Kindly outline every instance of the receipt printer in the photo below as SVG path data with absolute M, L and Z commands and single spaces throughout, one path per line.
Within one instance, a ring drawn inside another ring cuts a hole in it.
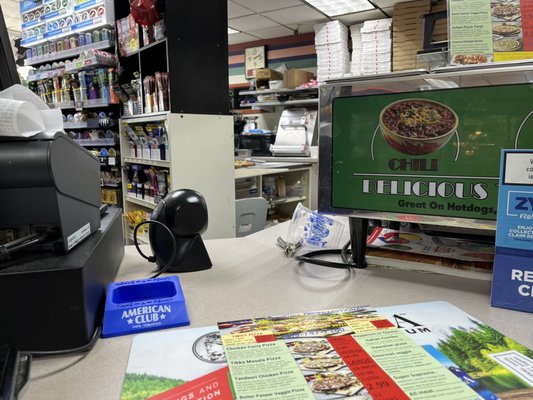
M 0 137 L 0 213 L 0 230 L 11 229 L 21 235 L 26 235 L 49 230 L 56 233 L 53 244 L 56 250 L 68 251 L 100 228 L 100 164 L 97 158 L 63 133 L 47 134 L 42 133 L 29 137 Z

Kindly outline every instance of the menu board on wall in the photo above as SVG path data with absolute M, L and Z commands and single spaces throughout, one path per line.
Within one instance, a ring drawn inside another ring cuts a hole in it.
M 332 207 L 363 211 L 487 220 L 496 220 L 500 150 L 504 148 L 533 148 L 533 107 L 531 103 L 533 84 L 518 84 L 400 93 L 394 93 L 338 98 L 333 101 L 332 160 Z
M 455 65 L 466 64 L 481 64 L 489 62 L 503 62 L 519 60 L 533 59 L 533 0 L 448 0 L 450 63 Z

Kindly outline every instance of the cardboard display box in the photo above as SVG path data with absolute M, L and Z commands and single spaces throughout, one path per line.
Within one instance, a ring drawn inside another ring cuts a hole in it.
M 410 2 L 399 3 L 394 6 L 393 23 L 393 34 L 392 38 L 393 50 L 393 63 L 392 67 L 393 71 L 412 69 L 416 67 L 416 53 L 423 48 L 423 15 L 429 13 L 431 5 L 429 0 L 417 0 Z
M 256 69 L 255 74 L 256 81 L 257 80 L 282 80 L 284 75 L 280 72 L 271 69 L 265 68 L 261 68 L 263 69 Z
M 302 70 L 296 69 L 290 69 L 284 73 L 283 79 L 284 81 L 284 87 L 291 89 L 295 88 L 305 83 L 314 78 L 314 74 L 310 72 Z

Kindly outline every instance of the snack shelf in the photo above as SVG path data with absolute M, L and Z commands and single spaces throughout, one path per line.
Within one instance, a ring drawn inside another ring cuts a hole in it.
M 127 123 L 132 122 L 130 123 L 145 122 L 160 121 L 164 120 L 168 118 L 169 112 L 165 111 L 166 112 L 148 113 L 129 116 L 123 116 L 121 119 L 122 122 Z
M 89 121 L 73 122 L 64 122 L 63 125 L 64 129 L 87 129 L 96 128 L 100 125 L 98 125 L 98 120 L 87 120 Z
M 312 87 L 310 88 L 301 88 L 289 89 L 285 88 L 277 89 L 270 89 L 251 91 L 250 90 L 244 91 L 240 91 L 238 95 L 257 95 L 272 94 L 276 94 L 309 93 L 318 92 L 318 87 Z
M 150 244 L 149 241 L 148 235 L 146 234 L 137 233 L 137 240 L 139 244 Z M 130 232 L 128 234 L 129 239 L 133 242 L 133 227 Z
M 88 0 L 79 3 L 75 5 L 73 10 L 74 12 L 78 12 L 88 8 L 96 7 L 97 6 L 106 3 L 102 0 Z
M 47 62 L 59 60 L 77 56 L 83 52 L 89 50 L 101 50 L 109 48 L 114 46 L 114 43 L 110 39 L 101 41 L 67 50 L 62 50 L 64 51 L 49 54 L 45 56 L 37 57 L 33 57 L 25 60 L 25 65 L 30 66 L 42 64 Z
M 164 39 L 159 40 L 142 47 L 137 50 L 131 52 L 127 54 L 125 54 L 125 57 L 129 57 L 142 52 L 150 48 L 158 45 L 167 41 L 167 38 L 162 38 Z
M 41 2 L 41 3 L 29 1 L 21 1 L 20 4 L 20 10 L 21 14 L 25 14 L 27 13 L 44 7 L 44 3 Z M 25 6 L 29 4 L 33 5 L 29 7 L 27 7 Z
M 74 73 L 87 68 L 96 67 L 116 67 L 116 62 L 108 62 L 110 63 L 102 62 L 104 63 L 98 61 L 96 56 L 91 57 L 78 60 L 73 62 L 65 65 L 65 72 Z
M 104 101 L 101 99 L 94 99 L 90 100 L 85 100 L 78 102 L 72 101 L 68 102 L 48 103 L 50 108 L 71 109 L 99 108 L 107 107 L 111 105 L 115 105 L 115 103 L 111 103 Z
M 307 200 L 307 196 L 289 196 L 291 197 L 287 197 L 272 199 L 271 202 L 274 205 L 284 204 L 296 202 L 302 202 Z
M 106 20 L 99 17 L 94 19 L 81 22 L 70 26 L 69 29 L 65 28 L 59 29 L 55 31 L 51 31 L 39 36 L 34 40 L 29 40 L 33 38 L 31 38 L 21 41 L 21 45 L 25 47 L 34 47 L 38 45 L 46 42 L 55 40 L 66 37 L 72 34 L 78 33 L 82 33 L 87 31 L 105 27 L 112 28 L 114 27 L 112 22 Z
M 92 58 L 77 61 L 73 63 L 62 68 L 51 70 L 40 71 L 28 77 L 28 81 L 32 82 L 45 79 L 49 79 L 57 76 L 61 76 L 67 73 L 75 73 L 79 71 L 87 68 L 96 67 L 115 67 L 117 64 L 107 63 L 101 63 L 97 62 L 96 57 L 90 57 Z
M 155 203 L 147 201 L 128 195 L 125 196 L 126 201 L 142 206 L 148 208 L 153 209 L 157 206 Z
M 88 146 L 86 147 L 97 146 L 114 146 L 116 143 L 114 139 L 75 139 L 76 142 L 82 146 Z
M 100 126 L 100 118 L 93 118 L 86 121 L 72 122 L 63 122 L 64 129 L 87 129 L 100 128 L 105 129 L 116 126 L 116 119 L 110 119 L 110 122 L 104 126 Z
M 244 103 L 239 106 L 243 107 L 254 107 L 277 106 L 301 105 L 319 105 L 319 98 L 314 98 L 312 99 L 301 99 L 297 100 L 277 101 L 258 102 L 252 103 Z
M 124 157 L 124 162 L 134 164 L 138 164 L 152 166 L 164 167 L 169 168 L 170 166 L 170 161 L 166 160 L 156 160 L 140 158 L 126 157 Z
M 62 8 L 62 9 L 49 12 L 45 14 L 41 15 L 40 20 L 43 22 L 51 22 L 53 21 L 61 18 L 66 17 L 69 11 L 67 8 Z
M 40 71 L 33 74 L 28 77 L 28 82 L 32 82 L 45 79 L 49 79 L 58 76 L 63 76 L 65 72 L 65 68 L 61 68 L 57 69 L 41 71 Z
M 103 182 L 101 185 L 101 187 L 108 188 L 120 188 L 121 186 L 121 181 L 115 183 L 109 182 Z
M 24 30 L 35 27 L 39 26 L 45 23 L 45 21 L 34 19 L 34 20 L 26 22 L 21 24 L 21 29 Z

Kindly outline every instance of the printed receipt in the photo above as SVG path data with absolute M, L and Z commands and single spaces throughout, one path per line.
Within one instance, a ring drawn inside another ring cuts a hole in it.
M 0 93 L 0 136 L 20 136 L 29 137 L 41 132 L 54 132 L 63 131 L 63 125 L 61 109 L 50 109 L 37 95 L 27 88 L 21 85 L 14 85 Z
M 259 343 L 225 346 L 225 351 L 235 393 L 236 399 L 243 400 L 267 399 L 272 400 L 315 400 L 313 394 L 286 345 L 283 340 Z
M 31 136 L 44 130 L 44 124 L 37 110 L 29 103 L 23 101 L 4 99 L 0 98 L 0 135 L 5 136 Z

